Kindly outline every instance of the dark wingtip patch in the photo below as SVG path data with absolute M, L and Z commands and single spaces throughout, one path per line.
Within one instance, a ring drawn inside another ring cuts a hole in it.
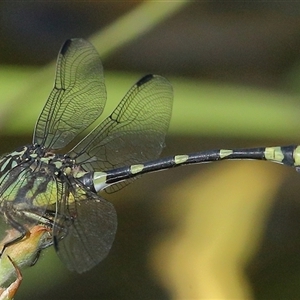
M 138 87 L 148 82 L 153 79 L 154 75 L 153 74 L 149 74 L 147 75 L 146 75 L 139 80 L 136 84 Z
M 72 42 L 72 41 L 73 40 L 70 39 L 66 40 L 61 49 L 60 53 L 63 55 L 66 53 L 69 47 Z

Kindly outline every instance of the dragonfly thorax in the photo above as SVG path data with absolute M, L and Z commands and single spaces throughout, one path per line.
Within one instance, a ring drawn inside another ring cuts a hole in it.
M 75 165 L 75 161 L 68 156 L 52 152 L 37 144 L 27 145 L 7 155 L 5 159 L 11 158 L 18 165 L 24 165 L 24 167 L 29 165 L 32 171 L 37 171 L 42 169 L 47 170 L 55 175 L 59 173 L 70 174 L 74 168 L 76 169 Z
M 46 149 L 36 144 L 24 146 L 4 156 L 0 161 L 0 182 L 1 186 L 0 193 L 0 203 L 2 200 L 16 203 L 25 202 L 29 199 L 30 204 L 36 204 L 39 206 L 44 204 L 41 198 L 44 192 L 49 189 L 54 193 L 56 182 L 65 182 L 69 176 L 74 177 L 80 172 L 79 167 L 75 165 L 74 160 L 67 156 L 47 151 Z M 55 199 L 50 202 L 55 202 Z

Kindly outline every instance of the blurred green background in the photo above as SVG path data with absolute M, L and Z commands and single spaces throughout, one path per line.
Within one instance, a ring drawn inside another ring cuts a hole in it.
M 1 153 L 12 151 L 16 147 L 30 142 L 35 121 L 52 87 L 55 69 L 54 60 L 63 41 L 72 37 L 84 37 L 95 45 L 103 60 L 108 94 L 107 108 L 103 114 L 109 113 L 135 81 L 145 74 L 152 73 L 163 75 L 171 81 L 175 94 L 173 115 L 163 155 L 180 154 L 216 148 L 228 148 L 278 145 L 299 143 L 300 111 L 300 3 L 270 1 L 228 2 L 218 1 L 196 2 L 139 2 L 135 1 L 119 2 L 32 2 L 0 2 L 0 92 Z M 186 167 L 145 176 L 119 192 L 105 197 L 114 203 L 119 217 L 118 233 L 109 256 L 93 270 L 80 275 L 69 272 L 51 249 L 43 252 L 39 261 L 34 267 L 23 271 L 23 283 L 15 299 L 298 299 L 300 295 L 300 177 L 293 169 L 261 162 L 223 162 L 209 165 Z

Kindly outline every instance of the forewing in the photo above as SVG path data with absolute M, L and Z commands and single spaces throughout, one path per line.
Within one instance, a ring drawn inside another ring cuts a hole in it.
M 62 47 L 58 56 L 56 70 L 55 85 L 36 123 L 33 142 L 44 146 L 49 149 L 58 149 L 62 148 L 72 141 L 77 135 L 85 129 L 99 117 L 104 108 L 106 100 L 106 90 L 104 80 L 102 63 L 96 50 L 90 43 L 82 39 L 72 39 L 66 41 Z
M 106 257 L 113 243 L 117 227 L 117 217 L 116 212 L 112 204 L 98 196 L 93 194 L 88 195 L 88 190 L 87 192 L 77 187 L 73 195 L 69 199 L 65 198 L 63 202 L 59 203 L 56 222 L 54 226 L 54 243 L 57 253 L 60 258 L 67 266 L 71 270 L 80 273 L 87 271 L 96 265 Z M 68 193 L 60 193 L 65 195 Z M 70 201 L 74 196 L 74 200 Z
M 99 170 L 105 170 L 135 163 L 142 162 L 158 157 L 163 147 L 171 116 L 173 99 L 173 92 L 171 84 L 163 77 L 156 75 L 147 75 L 140 80 L 130 89 L 111 115 L 107 118 L 98 126 L 70 152 L 71 157 L 76 157 L 76 163 L 81 165 L 86 171 Z

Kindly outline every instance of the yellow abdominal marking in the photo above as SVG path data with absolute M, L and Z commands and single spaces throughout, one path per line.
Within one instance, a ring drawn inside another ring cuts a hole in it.
M 221 148 L 219 155 L 221 159 L 222 159 L 232 154 L 234 152 L 232 150 L 222 149 Z
M 300 146 L 297 146 L 295 150 L 294 151 L 293 156 L 294 160 L 294 164 L 295 166 L 299 166 L 300 164 Z
M 282 162 L 284 158 L 284 155 L 281 149 L 281 147 L 266 147 L 265 150 L 264 155 L 267 161 L 268 160 L 269 160 L 277 162 Z
M 176 155 L 174 158 L 174 162 L 177 164 L 181 164 L 187 161 L 189 157 L 188 155 Z
M 135 174 L 139 173 L 144 169 L 144 165 L 142 164 L 138 164 L 136 165 L 132 165 L 130 168 L 130 170 L 131 174 Z
M 107 177 L 107 173 L 103 172 L 95 172 L 94 174 L 93 181 L 94 187 L 97 192 L 103 189 L 108 186 L 106 183 Z

